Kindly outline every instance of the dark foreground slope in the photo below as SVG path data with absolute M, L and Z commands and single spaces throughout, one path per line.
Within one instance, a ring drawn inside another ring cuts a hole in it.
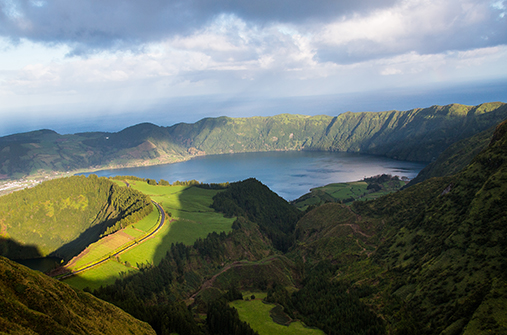
M 74 289 L 67 285 L 9 260 L 0 256 L 0 327 L 2 334 L 152 334 L 156 334 L 149 325 L 134 318 L 117 307 L 96 298 L 90 294 Z
M 88 177 L 76 176 L 48 181 L 31 188 L 20 191 L 1 197 L 0 202 L 0 254 L 11 259 L 21 259 L 43 257 L 49 255 L 57 256 L 68 260 L 98 239 L 107 229 L 111 230 L 138 221 L 153 210 L 149 197 L 131 188 L 121 187 L 109 180 L 92 175 Z
M 46 171 L 70 171 L 82 169 L 112 168 L 169 163 L 188 158 L 195 155 L 261 151 L 290 150 L 316 150 L 353 152 L 386 156 L 402 160 L 421 161 L 431 161 L 451 144 L 485 130 L 507 118 L 507 104 L 497 102 L 471 106 L 457 105 L 435 106 L 404 111 L 369 112 L 357 113 L 346 112 L 335 117 L 327 116 L 278 115 L 270 117 L 231 118 L 225 117 L 207 118 L 192 124 L 179 124 L 169 127 L 161 127 L 146 123 L 133 126 L 116 133 L 83 133 L 72 135 L 60 135 L 52 131 L 44 130 L 7 136 L 0 138 L 0 178 L 15 178 Z

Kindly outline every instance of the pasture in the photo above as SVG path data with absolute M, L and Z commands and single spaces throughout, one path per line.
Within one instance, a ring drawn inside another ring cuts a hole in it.
M 293 202 L 298 209 L 302 210 L 306 210 L 309 206 L 322 204 L 328 202 L 340 202 L 346 204 L 350 204 L 354 201 L 359 200 L 361 201 L 375 199 L 382 196 L 396 191 L 406 184 L 405 182 L 400 180 L 394 181 L 382 182 L 377 190 L 368 189 L 369 184 L 365 180 L 361 181 L 342 183 L 334 183 L 311 189 L 310 192 L 302 196 Z
M 119 277 L 119 272 L 131 270 L 139 264 L 144 263 L 158 264 L 170 248 L 172 243 L 183 243 L 190 246 L 199 238 L 204 238 L 211 232 L 230 232 L 234 218 L 225 218 L 221 213 L 217 213 L 210 207 L 213 196 L 220 190 L 212 190 L 195 187 L 181 186 L 169 186 L 149 185 L 145 182 L 128 180 L 130 186 L 148 195 L 155 201 L 161 205 L 167 214 L 165 224 L 155 235 L 122 253 L 116 258 L 117 262 L 108 262 L 64 281 L 70 284 L 82 288 L 87 286 L 92 287 L 98 287 L 112 282 Z M 158 223 L 159 211 L 155 208 L 152 213 L 142 220 L 92 244 L 79 256 L 69 262 L 68 267 L 72 269 L 76 269 L 108 255 L 120 247 L 144 235 Z M 113 267 L 110 263 L 117 263 Z M 125 264 L 132 266 L 128 268 Z
M 341 200 L 349 198 L 358 198 L 362 196 L 367 192 L 367 188 L 368 184 L 363 181 L 356 181 L 358 182 L 340 183 L 336 183 L 317 188 L 318 189 L 323 191 L 327 193 L 333 197 Z
M 120 277 L 122 272 L 126 273 L 132 271 L 137 272 L 137 269 L 128 267 L 114 260 L 111 260 L 101 265 L 81 273 L 79 275 L 68 278 L 62 281 L 72 286 L 81 289 L 88 287 L 91 289 L 96 289 L 101 287 L 99 286 L 104 286 L 112 284 Z
M 277 334 L 278 335 L 319 335 L 324 334 L 321 330 L 306 327 L 299 321 L 292 322 L 287 326 L 281 325 L 274 322 L 270 315 L 270 311 L 277 305 L 265 303 L 261 300 L 267 295 L 264 293 L 253 293 L 257 299 L 253 300 L 237 300 L 228 304 L 237 309 L 241 320 L 250 324 L 251 328 L 258 332 L 261 335 Z M 246 295 L 244 292 L 244 297 L 250 297 L 251 293 Z
M 146 217 L 137 223 L 129 226 L 113 234 L 107 236 L 94 243 L 91 244 L 79 255 L 71 260 L 66 267 L 73 270 L 97 260 L 111 253 L 122 246 L 135 239 L 144 235 L 158 223 L 159 212 L 155 206 L 154 210 Z

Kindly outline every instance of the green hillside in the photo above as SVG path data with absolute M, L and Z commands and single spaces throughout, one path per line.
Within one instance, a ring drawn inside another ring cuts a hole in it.
M 381 234 L 383 241 L 371 258 L 371 264 L 380 267 L 384 272 L 377 279 L 389 282 L 389 287 L 382 288 L 395 300 L 399 299 L 406 308 L 406 316 L 393 322 L 393 328 L 409 332 L 417 329 L 420 334 L 450 333 L 476 334 L 507 331 L 507 319 L 505 313 L 490 312 L 487 316 L 484 311 L 506 303 L 507 297 L 502 289 L 507 283 L 505 276 L 507 265 L 506 214 L 507 179 L 507 122 L 498 126 L 487 149 L 482 152 L 461 172 L 453 176 L 432 179 L 409 188 L 405 191 L 386 196 L 376 201 L 354 203 L 353 210 L 364 218 L 368 217 L 382 221 L 385 225 Z M 400 315 L 391 316 L 399 319 Z
M 1 255 L 14 259 L 21 259 L 43 257 L 48 255 L 57 256 L 68 260 L 81 251 L 91 243 L 96 241 L 101 234 L 112 231 L 138 221 L 153 210 L 149 197 L 133 189 L 122 187 L 106 179 L 92 175 L 88 177 L 79 176 L 57 179 L 45 182 L 32 188 L 12 193 L 1 198 L 0 205 L 0 234 L 1 240 L 0 247 Z
M 293 243 L 293 234 L 296 223 L 300 215 L 297 209 L 291 206 L 283 199 L 271 191 L 264 185 L 255 179 L 251 178 L 244 181 L 230 184 L 226 191 L 215 195 L 213 204 L 211 205 L 215 210 L 223 212 L 228 216 L 240 216 L 258 224 L 261 230 L 272 242 L 276 249 L 286 252 Z
M 431 161 L 453 143 L 488 129 L 507 118 L 507 104 L 496 102 L 472 106 L 457 105 L 435 106 L 404 111 L 368 112 L 356 113 L 346 112 L 335 117 L 327 116 L 307 116 L 286 114 L 268 117 L 233 118 L 225 117 L 203 119 L 193 124 L 180 123 L 169 127 L 161 127 L 146 123 L 133 126 L 116 133 L 93 132 L 70 135 L 60 135 L 52 131 L 43 130 L 0 137 L 0 179 L 15 178 L 51 171 L 70 171 L 163 164 L 184 160 L 196 155 L 279 150 L 318 150 L 351 152 L 380 155 L 402 160 L 419 161 Z
M 303 212 L 279 197 L 255 179 L 234 183 L 213 195 L 212 208 L 203 208 L 191 201 L 198 192 L 188 198 L 166 195 L 164 206 L 180 202 L 199 209 L 203 216 L 220 211 L 229 216 L 237 216 L 230 231 L 211 234 L 187 244 L 176 242 L 163 246 L 165 256 L 156 264 L 137 264 L 135 273 L 123 274 L 114 284 L 96 289 L 94 295 L 118 306 L 135 317 L 149 323 L 158 334 L 215 334 L 227 329 L 233 334 L 254 333 L 244 321 L 252 318 L 251 313 L 233 310 L 227 302 L 262 296 L 267 303 L 274 304 L 270 314 L 273 323 L 285 325 L 296 319 L 330 334 L 507 334 L 507 203 L 507 121 L 503 121 L 492 133 L 485 132 L 458 143 L 436 160 L 440 177 L 430 178 L 405 189 L 382 196 L 374 200 L 356 201 L 349 205 L 326 201 L 327 197 L 338 198 L 356 190 L 355 186 L 345 188 L 332 185 L 324 187 L 321 201 Z M 36 205 L 38 216 L 50 214 L 52 208 L 81 208 L 85 198 L 66 196 L 55 191 L 54 201 L 63 203 L 46 207 L 33 199 L 25 203 Z M 159 197 L 168 188 L 149 181 L 137 186 Z M 208 119 L 195 132 L 211 131 L 206 138 L 213 138 L 218 125 L 206 126 Z M 371 189 L 386 187 L 376 178 Z M 95 177 L 78 177 L 82 180 L 103 181 Z M 476 108 L 472 114 L 489 115 Z M 476 152 L 480 153 L 470 160 L 470 152 Z M 9 232 L 2 220 L 2 232 Z M 228 118 L 212 120 L 226 123 Z M 250 297 L 242 295 L 240 291 L 249 292 Z M 456 106 L 455 115 L 463 111 Z M 15 203 L 24 204 L 21 198 Z M 271 322 L 263 316 L 263 322 Z
M 459 172 L 471 162 L 473 158 L 488 146 L 495 130 L 496 126 L 470 137 L 455 143 L 448 148 L 434 161 L 421 170 L 419 174 L 407 184 L 407 187 L 418 183 L 433 177 L 441 177 L 455 174 Z
M 422 161 L 430 161 L 437 156 L 451 144 L 488 128 L 507 118 L 507 105 L 503 103 L 489 103 L 476 106 L 452 105 L 413 109 L 408 111 L 391 111 L 375 113 L 368 112 L 358 113 L 347 112 L 336 117 L 324 116 L 310 116 L 283 114 L 271 117 L 231 118 L 225 117 L 204 119 L 194 124 L 181 124 L 168 128 L 172 135 L 182 145 L 195 148 L 208 154 L 212 154 L 253 151 L 288 150 L 318 150 L 356 152 L 380 155 L 403 160 Z
M 69 286 L 0 256 L 0 333 L 5 334 L 100 334 L 156 334 L 149 325 L 134 318 L 117 307 L 96 298 L 90 294 L 74 289 Z
M 141 124 L 125 129 L 117 133 L 92 132 L 69 135 L 61 135 L 49 130 L 43 130 L 7 136 L 0 138 L 0 178 L 16 178 L 53 171 L 69 171 L 90 170 L 107 167 L 114 168 L 170 163 L 181 160 L 188 155 L 185 148 L 175 144 L 165 128 L 160 127 L 150 124 Z
M 153 325 L 165 306 L 171 307 L 172 301 L 186 301 L 190 306 L 186 317 L 178 311 L 179 318 L 187 318 L 187 327 L 204 327 L 205 320 L 196 316 L 208 313 L 208 318 L 215 315 L 216 301 L 230 290 L 260 291 L 266 293 L 266 301 L 283 306 L 272 320 L 298 319 L 327 333 L 368 334 L 502 334 L 507 332 L 507 278 L 506 209 L 507 187 L 507 121 L 497 127 L 487 148 L 480 153 L 459 173 L 445 177 L 433 178 L 376 200 L 354 202 L 351 207 L 336 203 L 323 204 L 306 213 L 297 223 L 293 232 L 294 244 L 285 252 L 272 247 L 275 241 L 269 238 L 270 232 L 261 228 L 267 215 L 275 216 L 269 207 L 279 207 L 281 217 L 286 204 L 270 205 L 276 198 L 254 180 L 233 184 L 234 191 L 223 191 L 217 199 L 223 209 L 232 208 L 239 217 L 230 233 L 212 234 L 190 246 L 176 244 L 158 266 L 150 267 L 109 287 L 94 291 L 98 296 L 114 303 Z M 159 306 L 149 315 L 143 313 L 147 306 Z M 190 322 L 189 314 L 197 318 Z M 212 315 L 208 306 L 213 306 Z M 130 292 L 122 295 L 116 292 Z

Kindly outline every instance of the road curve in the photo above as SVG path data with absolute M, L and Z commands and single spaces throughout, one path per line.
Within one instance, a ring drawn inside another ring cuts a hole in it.
M 70 277 L 88 270 L 106 262 L 110 260 L 111 257 L 115 257 L 149 238 L 158 232 L 163 226 L 165 222 L 166 215 L 163 209 L 159 204 L 152 200 L 152 202 L 158 209 L 161 214 L 161 218 L 159 223 L 155 230 L 148 234 L 144 236 L 136 242 L 128 247 L 110 255 L 110 256 L 101 260 L 97 262 L 75 271 L 66 274 L 58 278 L 60 280 Z

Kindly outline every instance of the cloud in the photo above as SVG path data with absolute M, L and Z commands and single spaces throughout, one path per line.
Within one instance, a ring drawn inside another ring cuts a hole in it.
M 203 0 L 156 0 L 144 2 L 135 0 L 0 0 L 0 52 L 3 58 L 0 68 L 0 93 L 4 105 L 14 106 L 59 101 L 105 104 L 115 101 L 128 106 L 133 101 L 206 94 L 285 96 L 330 94 L 443 83 L 471 82 L 491 78 L 507 78 L 507 70 L 504 65 L 507 58 L 507 1 L 471 0 L 450 0 L 445 2 L 433 0 L 350 1 L 226 0 L 213 1 Z
M 416 52 L 422 54 L 440 53 L 449 50 L 465 50 L 507 44 L 507 18 L 501 15 L 502 7 L 497 3 L 493 6 L 489 1 L 473 0 L 453 0 L 445 1 L 423 0 L 401 1 L 393 7 L 381 9 L 364 15 L 355 15 L 325 25 L 316 32 L 314 41 L 319 60 L 341 63 L 347 63 L 370 59 L 388 57 L 409 52 Z
M 305 43 L 315 62 L 331 62 L 339 64 L 347 64 L 412 52 L 423 54 L 440 53 L 449 50 L 465 50 L 507 44 L 507 0 L 451 0 L 447 1 L 427 0 L 397 0 L 381 1 L 367 0 L 349 1 L 323 0 L 317 1 L 295 0 L 220 0 L 216 1 L 200 0 L 155 0 L 151 1 L 121 0 L 0 0 L 0 35 L 16 43 L 26 40 L 57 46 L 66 45 L 69 49 L 69 55 L 87 56 L 105 51 L 112 52 L 127 50 L 136 53 L 144 53 L 153 44 L 171 41 L 173 48 L 199 50 L 214 59 L 225 57 L 233 60 L 262 59 L 265 65 L 271 64 L 274 56 L 269 56 L 267 49 L 272 49 L 272 53 L 292 47 L 296 38 Z M 254 43 L 258 43 L 258 52 L 251 53 Z
M 372 0 L 340 1 L 330 0 L 310 1 L 300 0 L 296 1 L 282 0 L 275 1 L 267 0 L 219 0 L 215 1 L 203 0 L 156 0 L 150 1 L 118 0 L 0 0 L 0 35 L 6 36 L 15 41 L 23 38 L 46 43 L 65 43 L 73 46 L 73 54 L 82 54 L 105 49 L 131 49 L 142 48 L 142 44 L 152 42 L 177 35 L 187 35 L 207 25 L 218 16 L 224 14 L 231 14 L 239 16 L 244 20 L 261 26 L 276 23 L 326 22 L 345 14 L 357 11 L 367 11 L 389 5 L 393 0 L 379 2 Z

